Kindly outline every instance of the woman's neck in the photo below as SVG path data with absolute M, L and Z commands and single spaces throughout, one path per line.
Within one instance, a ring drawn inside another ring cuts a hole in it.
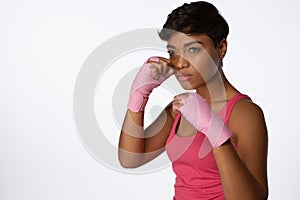
M 203 85 L 196 89 L 196 92 L 200 95 L 211 105 L 218 102 L 225 102 L 229 99 L 231 98 L 232 91 L 235 90 L 231 84 L 230 84 L 221 69 L 221 72 L 217 73 L 208 81 Z

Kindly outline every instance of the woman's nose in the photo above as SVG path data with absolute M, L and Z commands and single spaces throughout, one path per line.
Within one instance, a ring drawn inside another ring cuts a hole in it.
M 174 70 L 179 70 L 185 68 L 187 68 L 189 66 L 189 62 L 181 56 L 176 56 L 176 58 L 172 59 L 171 60 L 171 66 L 172 66 L 176 69 Z

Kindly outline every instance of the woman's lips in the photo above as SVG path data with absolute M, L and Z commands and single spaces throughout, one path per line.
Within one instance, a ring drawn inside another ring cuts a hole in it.
M 193 76 L 191 74 L 183 73 L 180 73 L 176 74 L 177 79 L 181 82 L 187 81 Z

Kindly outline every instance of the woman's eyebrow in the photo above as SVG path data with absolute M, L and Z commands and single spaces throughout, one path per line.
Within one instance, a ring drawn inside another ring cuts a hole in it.
M 199 41 L 193 41 L 186 43 L 182 46 L 186 48 L 187 47 L 193 44 L 197 43 L 203 45 L 203 42 Z M 176 49 L 175 46 L 169 44 L 165 47 L 168 48 Z
M 182 46 L 187 47 L 193 44 L 197 43 L 203 45 L 203 42 L 199 41 L 193 41 L 186 43 Z
M 175 49 L 175 46 L 171 45 L 168 44 L 166 47 L 166 48 L 170 48 Z

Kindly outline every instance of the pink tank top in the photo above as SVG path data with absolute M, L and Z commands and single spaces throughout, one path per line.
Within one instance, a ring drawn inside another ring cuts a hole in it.
M 175 133 L 178 122 L 180 118 L 180 114 L 178 112 L 175 117 L 171 131 L 166 143 L 166 151 L 169 158 L 172 162 L 172 168 L 176 175 L 175 186 L 174 184 L 175 192 L 174 200 L 220 200 L 225 200 L 219 173 L 212 150 L 204 157 L 199 158 L 199 150 L 205 138 L 204 134 L 200 132 L 192 136 L 184 137 L 177 136 Z M 228 124 L 231 111 L 235 104 L 241 99 L 246 98 L 250 99 L 249 96 L 238 93 L 228 101 L 221 111 L 218 114 L 223 118 L 225 123 Z

